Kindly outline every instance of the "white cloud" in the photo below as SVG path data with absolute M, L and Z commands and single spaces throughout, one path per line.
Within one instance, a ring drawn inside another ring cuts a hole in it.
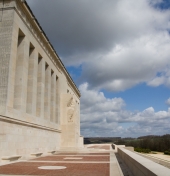
M 166 101 L 166 103 L 169 107 L 170 105 L 170 99 L 169 97 Z
M 82 95 L 81 100 L 81 107 L 82 113 L 94 112 L 98 112 L 98 113 L 102 112 L 106 112 L 115 111 L 113 112 L 120 111 L 125 105 L 125 103 L 123 99 L 121 98 L 116 98 L 108 99 L 104 96 L 103 92 L 98 92 L 94 90 L 88 90 L 88 85 L 89 84 L 85 83 L 81 85 L 80 86 L 79 88 Z
M 170 70 L 168 65 L 167 63 L 167 68 L 166 68 L 163 70 L 162 71 L 160 75 L 155 77 L 151 80 L 150 80 L 146 83 L 150 86 L 155 87 L 162 85 L 167 85 L 165 86 L 170 87 Z
M 81 104 L 81 131 L 82 135 L 87 136 L 123 136 L 125 137 L 130 136 L 134 136 L 134 137 L 143 135 L 154 134 L 161 134 L 170 133 L 170 108 L 166 111 L 161 111 L 155 112 L 154 108 L 150 107 L 140 112 L 134 112 L 125 110 L 125 101 L 121 98 L 115 98 L 111 99 L 105 97 L 103 93 L 96 90 L 88 90 L 88 85 L 89 84 L 85 83 L 79 87 L 79 88 L 82 93 Z
M 112 1 L 108 0 L 98 0 L 97 7 L 95 1 L 88 0 L 84 1 L 74 0 L 50 1 L 50 3 L 46 3 L 46 0 L 37 1 L 27 0 L 32 7 L 33 11 L 38 19 L 43 28 L 49 37 L 65 65 L 74 66 L 82 64 L 83 67 L 81 80 L 89 83 L 89 88 L 106 89 L 112 91 L 123 91 L 136 85 L 142 83 L 155 87 L 163 84 L 170 87 L 170 74 L 168 74 L 170 57 L 170 38 L 169 34 L 170 28 L 170 9 L 162 10 L 153 7 L 158 3 L 163 2 L 163 0 L 138 0 L 136 4 L 136 0 L 116 0 Z M 44 18 L 44 12 L 48 13 L 48 19 Z M 52 29 L 50 24 L 52 20 L 54 21 Z M 162 73 L 162 76 L 157 76 L 158 73 Z
M 163 76 L 159 77 L 152 78 L 154 79 L 152 80 L 147 82 L 149 83 L 146 83 L 150 86 L 156 87 L 161 85 L 165 83 L 166 82 L 166 78 Z
M 144 82 L 151 86 L 155 87 L 163 84 L 169 87 L 170 79 L 168 74 L 169 70 L 170 52 L 170 35 L 169 37 L 170 23 L 169 21 L 170 17 L 170 10 L 165 11 L 161 11 L 150 6 L 149 1 L 140 1 L 139 0 L 137 4 L 134 0 L 126 1 L 122 0 L 117 3 L 116 9 L 110 17 L 114 23 L 114 27 L 113 34 L 115 37 L 113 41 L 113 44 L 109 51 L 105 52 L 96 51 L 88 55 L 84 54 L 79 61 L 85 62 L 83 69 L 82 79 L 88 81 L 90 88 L 106 89 L 112 91 L 123 91 L 136 85 Z M 162 72 L 164 74 L 161 77 L 157 77 L 157 73 Z
M 86 63 L 83 68 L 83 73 L 82 78 L 88 81 L 91 88 L 106 89 L 112 91 L 122 91 L 132 87 L 137 84 L 145 82 L 152 86 L 158 86 L 162 84 L 169 85 L 169 71 L 170 49 L 169 51 L 170 45 L 170 38 L 168 33 L 155 33 L 143 36 L 140 38 L 133 40 L 129 44 L 119 45 L 116 46 L 108 53 L 99 58 L 94 58 Z M 157 73 L 163 72 L 162 77 L 157 77 Z

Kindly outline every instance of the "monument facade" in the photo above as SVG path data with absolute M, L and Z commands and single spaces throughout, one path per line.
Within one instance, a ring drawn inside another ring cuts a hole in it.
M 26 2 L 19 0 L 0 0 L 0 159 L 4 156 L 16 155 L 27 156 L 33 153 L 40 152 L 45 153 L 54 150 L 64 150 L 71 149 L 75 150 L 83 146 L 83 139 L 80 135 L 80 93 L 54 49 Z

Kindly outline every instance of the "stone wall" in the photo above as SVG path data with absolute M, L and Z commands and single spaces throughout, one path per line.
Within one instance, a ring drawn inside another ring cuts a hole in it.
M 9 121 L 4 120 L 4 122 L 1 118 L 0 125 L 0 156 L 6 156 L 21 155 L 23 159 L 24 158 L 29 158 L 31 155 L 31 153 L 43 152 L 41 153 L 46 154 L 50 151 L 54 151 L 59 150 L 60 144 L 60 134 L 55 131 L 51 131 L 46 129 L 42 129 L 35 126 L 35 127 L 30 126 L 30 124 L 25 124 L 17 122 L 9 123 Z

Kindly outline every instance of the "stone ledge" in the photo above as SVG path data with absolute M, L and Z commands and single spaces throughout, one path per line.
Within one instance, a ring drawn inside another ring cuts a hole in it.
M 62 131 L 57 129 L 51 128 L 44 126 L 36 124 L 31 123 L 26 121 L 23 121 L 9 117 L 5 116 L 0 114 L 0 121 L 8 122 L 21 125 L 30 127 L 35 128 L 41 129 L 44 130 L 51 131 L 59 133 L 63 132 Z
M 48 153 L 54 154 L 56 151 L 55 150 L 53 151 L 48 151 Z
M 5 156 L 0 159 L 4 160 L 13 161 L 17 160 L 23 156 L 17 155 L 13 155 L 15 156 Z
M 37 157 L 42 155 L 44 153 L 31 153 L 32 156 L 36 156 Z

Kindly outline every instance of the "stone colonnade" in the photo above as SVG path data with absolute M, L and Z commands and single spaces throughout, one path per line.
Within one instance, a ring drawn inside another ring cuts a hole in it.
M 17 53 L 16 66 L 15 73 L 14 94 L 13 108 L 22 112 L 28 113 L 28 114 L 46 119 L 52 122 L 59 123 L 58 110 L 57 105 L 58 107 L 59 89 L 59 81 L 58 77 L 45 60 L 37 51 L 35 46 L 30 42 L 25 34 L 19 29 L 18 34 L 18 40 Z

